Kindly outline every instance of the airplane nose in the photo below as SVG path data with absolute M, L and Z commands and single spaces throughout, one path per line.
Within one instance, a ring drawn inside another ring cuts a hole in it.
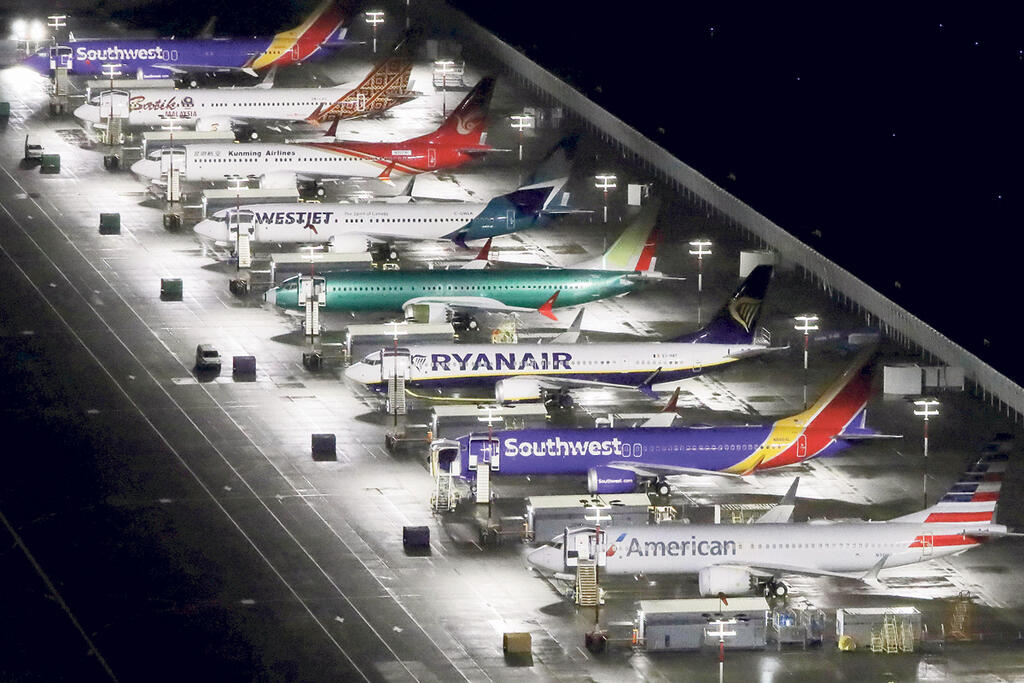
M 74 116 L 80 120 L 92 123 L 99 123 L 100 119 L 98 106 L 90 104 L 84 104 L 75 109 Z
M 278 288 L 274 287 L 267 290 L 264 294 L 264 300 L 268 303 L 275 305 L 277 304 L 277 296 Z
M 546 573 L 555 573 L 565 571 L 562 551 L 552 546 L 543 546 L 528 553 L 526 559 L 529 564 Z
M 140 177 L 154 180 L 160 178 L 160 162 L 147 159 L 143 159 L 132 164 L 131 171 Z
M 206 219 L 198 223 L 193 227 L 193 231 L 200 237 L 216 242 L 228 242 L 228 236 L 225 223 Z

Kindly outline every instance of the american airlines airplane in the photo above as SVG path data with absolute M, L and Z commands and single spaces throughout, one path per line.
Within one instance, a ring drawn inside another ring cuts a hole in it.
M 773 510 L 753 524 L 694 524 L 666 523 L 648 526 L 568 529 L 548 544 L 528 554 L 528 562 L 541 571 L 568 577 L 581 559 L 595 561 L 603 575 L 664 575 L 697 574 L 701 596 L 737 595 L 759 590 L 767 597 L 784 598 L 789 589 L 779 578 L 786 574 L 840 577 L 875 581 L 882 569 L 904 566 L 965 552 L 992 538 L 1013 535 L 1005 525 L 995 523 L 995 511 L 1008 458 L 1006 454 L 985 455 L 969 468 L 935 506 L 887 521 L 849 522 L 814 521 L 803 523 L 779 522 Z
M 140 177 L 158 181 L 166 173 L 170 155 L 182 181 L 199 182 L 222 182 L 229 179 L 258 178 L 263 187 L 294 187 L 298 180 L 314 180 L 323 178 L 366 177 L 388 181 L 394 175 L 412 175 L 456 167 L 494 149 L 486 144 L 487 112 L 495 81 L 489 77 L 481 80 L 436 131 L 401 142 L 372 142 L 350 141 L 285 143 L 211 144 L 187 144 L 181 149 L 162 149 L 153 153 L 152 157 L 135 162 L 130 169 Z
M 194 232 L 203 240 L 222 246 L 234 246 L 238 229 L 247 230 L 253 243 L 298 244 L 330 244 L 338 252 L 357 252 L 395 240 L 452 240 L 464 245 L 468 241 L 489 238 L 543 225 L 551 216 L 574 212 L 568 206 L 569 193 L 562 191 L 569 178 L 570 164 L 566 151 L 575 138 L 567 138 L 556 146 L 523 186 L 509 193 L 492 198 L 489 202 L 377 202 L 366 204 L 269 204 L 247 205 L 220 210 L 194 226 Z
M 341 86 L 334 88 L 274 88 L 269 81 L 249 88 L 189 89 L 147 89 L 128 92 L 127 123 L 132 126 L 162 126 L 170 122 L 201 131 L 230 130 L 234 127 L 259 122 L 306 122 L 315 126 L 323 122 L 380 114 L 390 108 L 413 99 L 417 95 L 407 90 L 413 63 L 404 55 L 401 44 L 393 54 L 379 64 L 355 87 Z M 77 108 L 73 114 L 81 120 L 97 124 L 105 120 L 109 112 L 97 96 L 92 101 Z
M 577 387 L 611 387 L 637 389 L 653 394 L 652 385 L 680 380 L 700 374 L 707 370 L 770 350 L 770 345 L 756 339 L 762 304 L 772 273 L 772 266 L 761 265 L 756 267 L 704 328 L 666 342 L 620 342 L 581 344 L 458 344 L 409 346 L 384 355 L 379 350 L 346 368 L 346 377 L 377 391 L 386 391 L 389 380 L 398 372 L 404 376 L 407 388 L 451 388 L 469 385 L 493 385 L 495 398 L 500 402 L 540 400 L 542 393 Z
M 121 65 L 122 72 L 146 79 L 170 78 L 188 73 L 222 71 L 241 71 L 253 75 L 272 66 L 284 66 L 305 61 L 347 44 L 344 39 L 349 22 L 354 14 L 350 7 L 334 0 L 325 0 L 305 21 L 295 28 L 267 37 L 220 39 L 198 39 L 148 38 L 71 40 L 67 46 L 71 54 L 65 65 L 73 75 L 104 76 L 103 65 L 115 62 Z M 51 49 L 48 45 L 24 59 L 22 64 L 44 75 L 50 74 Z
M 876 350 L 871 346 L 859 353 L 852 363 L 810 408 L 796 415 L 764 424 L 696 427 L 663 425 L 620 428 L 504 430 L 469 434 L 454 440 L 436 440 L 430 448 L 438 453 L 441 468 L 472 483 L 480 467 L 487 467 L 493 475 L 586 475 L 590 493 L 622 493 L 634 491 L 642 479 L 655 480 L 655 490 L 661 495 L 669 495 L 670 487 L 664 477 L 683 474 L 737 476 L 804 462 L 818 456 L 835 454 L 864 439 L 891 438 L 865 426 L 867 404 L 872 392 L 872 374 L 869 360 Z

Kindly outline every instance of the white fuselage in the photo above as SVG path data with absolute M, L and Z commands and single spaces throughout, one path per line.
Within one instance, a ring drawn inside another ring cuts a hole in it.
M 934 524 L 883 522 L 838 522 L 833 523 L 725 524 L 665 524 L 642 527 L 604 528 L 603 571 L 608 574 L 634 575 L 645 574 L 695 574 L 708 567 L 723 566 L 758 568 L 785 566 L 797 571 L 859 574 L 872 569 L 886 556 L 884 567 L 897 567 L 955 554 L 977 546 L 979 541 L 964 534 L 965 524 Z M 562 549 L 548 545 L 530 553 L 530 562 L 539 567 L 554 571 L 564 571 Z M 991 534 L 996 525 L 973 525 Z M 569 534 L 570 549 L 577 537 Z
M 486 384 L 513 377 L 546 378 L 573 378 L 637 386 L 657 370 L 654 383 L 666 382 L 699 374 L 705 369 L 736 361 L 734 354 L 746 354 L 766 347 L 740 344 L 660 343 L 638 343 L 549 344 L 541 345 L 513 344 L 506 345 L 486 344 L 429 345 L 407 347 L 412 357 L 406 381 L 420 385 Z M 385 384 L 377 352 L 346 369 L 346 376 L 368 385 Z
M 128 124 L 134 126 L 163 126 L 172 121 L 183 127 L 198 127 L 204 130 L 230 129 L 230 122 L 242 123 L 248 121 L 302 121 L 314 114 L 317 109 L 333 103 L 348 91 L 344 88 L 225 88 L 221 89 L 168 89 L 128 91 Z M 78 108 L 75 113 L 80 119 L 97 123 L 108 114 L 101 111 L 97 101 Z
M 233 240 L 231 231 L 236 225 L 249 231 L 251 241 L 262 243 L 320 243 L 335 242 L 345 237 L 422 240 L 441 239 L 465 226 L 482 211 L 486 204 L 442 202 L 429 204 L 415 203 L 394 204 L 384 203 L 360 204 L 259 204 L 221 210 L 195 226 L 194 231 L 201 237 L 225 244 Z

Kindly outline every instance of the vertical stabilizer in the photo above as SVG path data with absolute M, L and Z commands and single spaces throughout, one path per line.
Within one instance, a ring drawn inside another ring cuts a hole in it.
M 433 143 L 475 145 L 484 144 L 483 137 L 486 133 L 488 111 L 495 84 L 494 77 L 485 77 L 478 82 L 436 131 L 420 139 Z
M 660 207 L 659 200 L 651 200 L 641 210 L 622 233 L 601 257 L 588 260 L 573 266 L 575 268 L 617 271 L 650 271 L 654 269 L 655 261 L 655 250 L 657 242 L 656 223 Z
M 1008 454 L 997 454 L 985 455 L 976 461 L 958 480 L 937 503 L 919 512 L 893 519 L 891 522 L 933 524 L 958 524 L 966 533 L 972 530 L 983 531 L 995 523 L 995 513 L 1008 460 Z
M 380 114 L 394 106 L 406 102 L 415 97 L 408 89 L 413 63 L 409 60 L 404 39 L 392 50 L 390 55 L 374 67 L 361 83 L 324 109 L 319 108 L 306 120 L 313 124 Z
M 326 0 L 298 26 L 292 29 L 275 34 L 269 47 L 246 67 L 256 70 L 260 70 L 274 64 L 284 65 L 304 61 L 318 51 L 328 42 L 339 42 L 343 39 L 353 13 L 350 3 L 339 0 Z
M 773 273 L 773 267 L 769 265 L 760 265 L 755 267 L 730 298 L 705 327 L 697 331 L 671 340 L 678 343 L 700 343 L 749 344 L 753 342 L 762 311 L 764 298 Z

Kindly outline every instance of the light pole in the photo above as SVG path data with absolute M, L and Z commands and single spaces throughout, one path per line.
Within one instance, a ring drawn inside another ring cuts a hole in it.
M 702 264 L 703 256 L 709 256 L 713 253 L 710 248 L 712 244 L 711 240 L 701 239 L 689 241 L 690 248 L 689 254 L 697 256 L 698 260 L 698 311 L 697 324 L 701 325 L 702 311 L 701 307 L 702 299 Z
M 512 120 L 511 127 L 517 130 L 519 135 L 518 159 L 521 163 L 523 159 L 523 133 L 525 129 L 533 128 L 534 122 L 534 116 L 524 113 L 509 116 Z
M 726 626 L 730 626 L 735 627 L 737 620 L 734 618 L 729 619 L 719 618 L 708 622 L 709 627 L 712 626 L 718 627 L 714 630 L 710 628 L 705 629 L 705 634 L 719 637 L 719 682 L 724 683 L 724 637 L 733 637 L 737 634 L 735 630 L 726 630 Z M 720 601 L 725 602 L 721 595 L 720 596 Z
M 161 126 L 162 129 L 169 131 L 169 148 L 168 189 L 168 194 L 167 196 L 168 202 L 173 204 L 177 200 L 178 194 L 177 181 L 174 174 L 174 167 L 173 162 L 175 151 L 173 144 L 173 134 L 177 127 L 176 123 L 172 120 L 168 120 L 167 126 Z
M 373 53 L 376 54 L 377 50 L 377 26 L 383 23 L 385 12 L 378 10 L 374 10 L 365 12 L 366 16 L 365 21 L 371 25 L 373 30 Z
M 438 59 L 433 64 L 436 84 L 436 77 L 439 73 L 441 77 L 442 91 L 442 118 L 446 117 L 446 106 L 447 78 L 455 64 L 453 60 L 447 59 Z
M 797 322 L 794 328 L 798 331 L 803 332 L 804 336 L 803 367 L 803 399 L 804 409 L 807 409 L 807 383 L 808 361 L 809 332 L 818 330 L 819 328 L 817 324 L 819 319 L 816 315 L 801 315 L 794 318 Z
M 616 184 L 617 176 L 609 173 L 595 175 L 595 187 L 603 191 L 603 227 L 602 266 L 604 266 L 604 261 L 607 250 L 607 233 L 608 211 L 608 192 L 616 188 Z
M 49 15 L 47 18 L 47 25 L 52 30 L 51 37 L 51 42 L 56 43 L 58 31 L 66 26 L 67 15 Z
M 914 401 L 915 409 L 914 414 L 923 418 L 924 423 L 923 430 L 923 448 L 924 464 L 923 487 L 923 507 L 927 507 L 928 503 L 927 498 L 928 454 L 928 440 L 929 442 L 928 429 L 929 417 L 938 416 L 939 414 L 938 408 L 940 401 L 933 399 L 920 399 Z

